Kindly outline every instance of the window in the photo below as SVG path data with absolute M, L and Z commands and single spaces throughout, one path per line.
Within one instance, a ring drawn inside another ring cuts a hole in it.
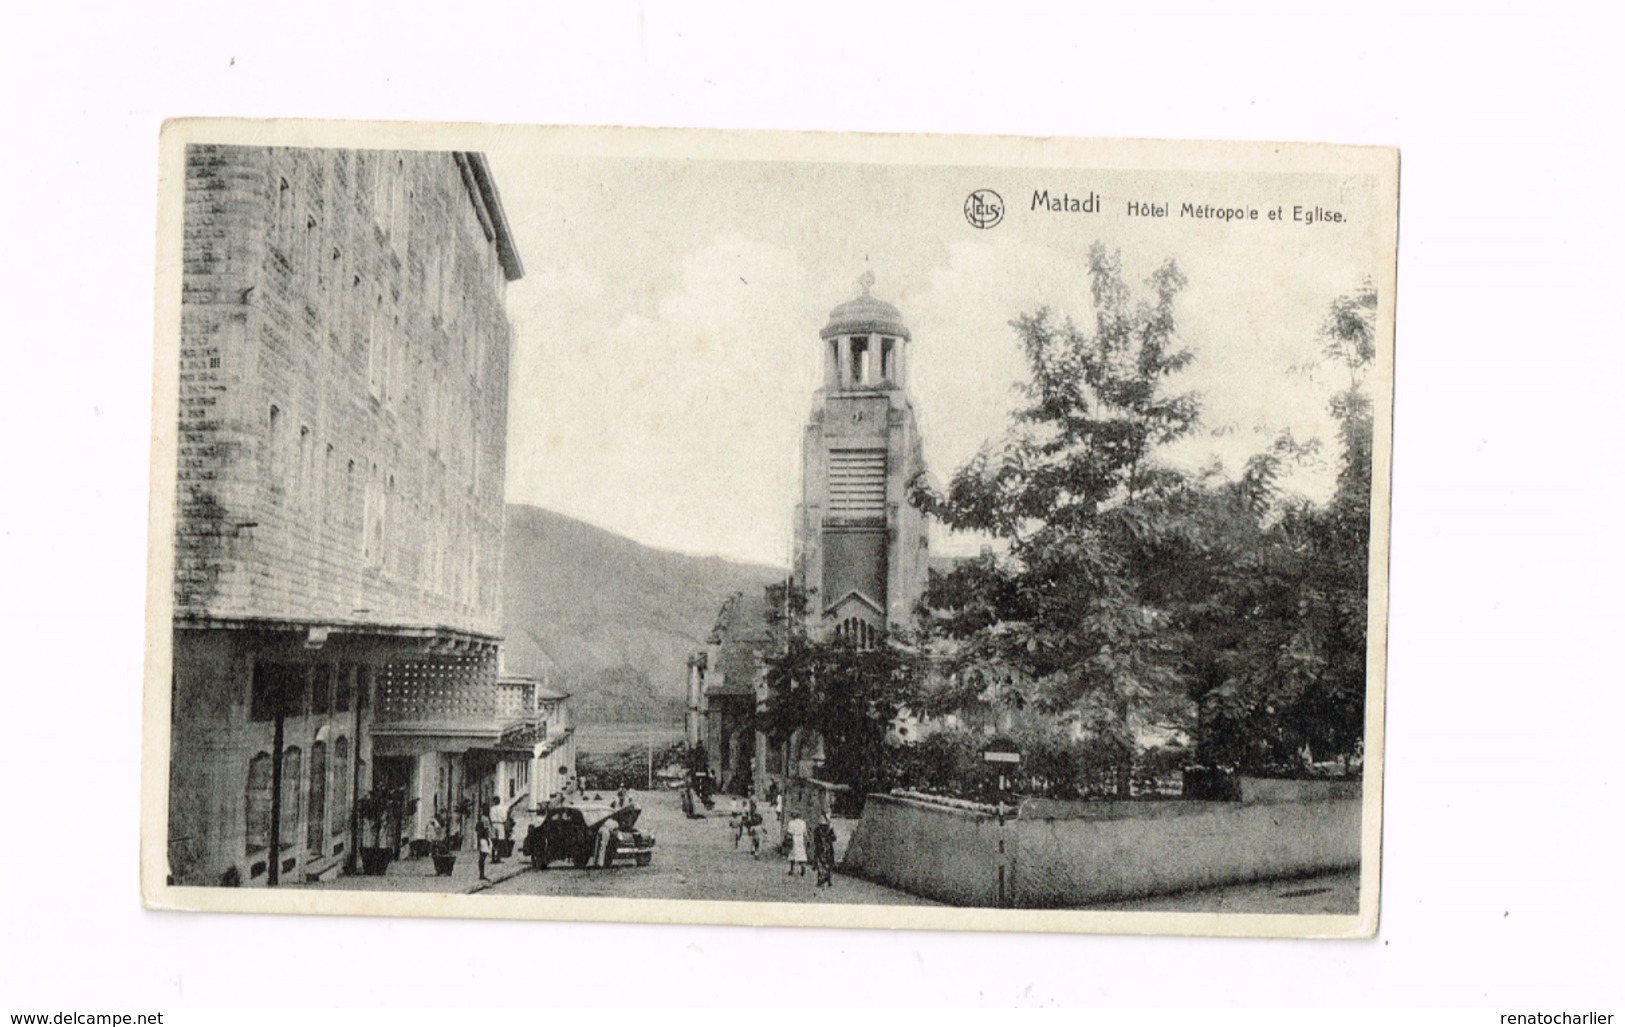
M 375 569 L 383 566 L 384 559 L 383 555 L 386 535 L 387 506 L 388 498 L 384 488 L 380 468 L 373 462 L 367 487 L 363 547 L 363 557 L 368 566 Z
M 317 219 L 314 214 L 306 213 L 303 223 L 303 231 L 300 235 L 299 258 L 302 273 L 313 275 L 316 281 L 317 290 L 325 292 L 327 284 L 327 270 L 324 262 L 320 259 L 322 250 Z M 315 339 L 321 338 L 316 334 Z
M 891 382 L 896 375 L 895 356 L 896 343 L 894 339 L 883 337 L 881 345 L 881 361 L 880 378 L 884 381 Z
M 311 751 L 310 780 L 307 825 L 307 851 L 316 856 L 324 852 L 324 831 L 326 824 L 326 800 L 327 796 L 326 777 L 327 772 L 326 759 L 327 748 L 325 742 L 318 740 L 312 744 Z
M 329 809 L 329 829 L 331 837 L 342 847 L 342 839 L 348 834 L 350 814 L 351 771 L 350 766 L 350 744 L 348 738 L 341 736 L 335 742 L 333 748 L 332 801 L 327 804 Z
M 335 713 L 345 713 L 351 710 L 354 697 L 356 667 L 349 665 L 339 665 L 333 708 Z
M 849 617 L 841 623 L 837 629 L 837 634 L 841 641 L 860 650 L 874 649 L 878 645 L 879 634 L 871 624 L 857 617 Z
M 375 308 L 369 318 L 368 347 L 369 389 L 373 397 L 381 401 L 387 398 L 387 386 L 390 355 L 390 341 L 387 314 L 383 309 L 383 298 L 381 293 L 376 296 Z
M 295 222 L 293 189 L 287 177 L 279 177 L 276 200 L 275 224 L 273 236 L 274 254 L 285 267 L 291 267 L 293 241 L 296 237 L 294 227 Z
M 282 757 L 281 802 L 280 806 L 279 843 L 282 850 L 292 849 L 297 829 L 300 810 L 300 776 L 302 769 L 302 752 L 298 746 L 285 748 Z
M 269 431 L 268 435 L 269 477 L 270 484 L 275 488 L 281 488 L 285 483 L 284 479 L 287 474 L 284 435 L 286 431 L 285 420 L 282 410 L 273 403 L 269 409 Z
M 313 463 L 314 441 L 309 427 L 301 424 L 298 436 L 298 449 L 296 469 L 296 489 L 302 501 L 308 502 L 311 492 L 313 474 Z
M 245 794 L 245 855 L 252 855 L 268 848 L 271 821 L 272 759 L 270 753 L 261 750 L 249 762 Z

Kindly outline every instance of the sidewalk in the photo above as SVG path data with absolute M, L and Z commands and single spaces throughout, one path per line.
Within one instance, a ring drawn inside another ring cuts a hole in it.
M 451 876 L 436 876 L 431 857 L 410 858 L 392 861 L 382 877 L 371 877 L 360 874 L 340 876 L 328 882 L 314 882 L 288 886 L 320 890 L 419 892 L 455 894 L 475 894 L 527 872 L 530 867 L 529 860 L 518 853 L 516 845 L 515 855 L 498 863 L 487 860 L 486 873 L 488 880 L 480 881 L 478 875 L 478 853 L 470 849 L 459 850 Z

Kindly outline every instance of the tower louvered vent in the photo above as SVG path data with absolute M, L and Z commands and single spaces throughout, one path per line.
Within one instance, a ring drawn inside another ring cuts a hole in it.
M 886 454 L 884 450 L 835 450 L 831 452 L 829 511 L 834 516 L 844 518 L 884 517 L 886 497 Z

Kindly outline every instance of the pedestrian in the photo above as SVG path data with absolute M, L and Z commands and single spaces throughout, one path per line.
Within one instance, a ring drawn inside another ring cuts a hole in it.
M 807 842 L 807 825 L 798 812 L 793 814 L 785 829 L 789 844 L 789 868 L 786 875 L 794 875 L 799 865 L 801 876 L 805 876 L 808 861 Z
M 502 859 L 498 842 L 503 836 L 503 820 L 499 815 L 500 799 L 493 795 L 490 800 L 490 806 L 487 817 L 492 850 L 492 865 L 500 864 Z
M 749 837 L 753 860 L 759 858 L 760 848 L 760 830 L 762 819 L 754 799 L 750 799 L 741 819 L 742 830 Z
M 482 813 L 476 825 L 478 860 L 478 878 L 482 881 L 488 880 L 485 870 L 488 857 L 491 853 L 490 824 L 489 817 Z
M 738 850 L 744 829 L 743 818 L 744 814 L 741 801 L 736 795 L 729 798 L 729 826 L 733 841 L 733 849 Z
M 623 784 L 618 790 L 616 799 L 615 808 L 625 808 L 629 803 L 628 790 Z
M 813 832 L 812 843 L 812 851 L 816 874 L 816 887 L 831 887 L 835 860 L 836 834 L 831 824 L 829 815 L 826 811 L 821 814 L 819 823 Z

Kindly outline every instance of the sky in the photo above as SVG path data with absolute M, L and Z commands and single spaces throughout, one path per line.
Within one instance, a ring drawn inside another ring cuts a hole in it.
M 911 384 L 929 468 L 940 481 L 1006 428 L 1024 368 L 1011 319 L 1045 305 L 1084 324 L 1092 319 L 1085 255 L 1095 241 L 1121 252 L 1127 279 L 1137 288 L 1159 263 L 1173 257 L 1190 281 L 1175 310 L 1180 338 L 1196 358 L 1170 386 L 1202 395 L 1200 429 L 1166 452 L 1168 462 L 1193 469 L 1216 460 L 1231 474 L 1284 430 L 1326 443 L 1322 456 L 1289 479 L 1291 488 L 1317 501 L 1330 495 L 1335 436 L 1326 401 L 1347 378 L 1322 360 L 1319 329 L 1329 303 L 1385 268 L 1375 179 L 1354 174 L 1153 171 L 1072 164 L 1033 166 L 1032 158 L 970 165 L 899 161 L 896 144 L 875 159 L 860 146 L 838 150 L 839 160 L 789 160 L 765 143 L 758 148 L 772 159 L 740 159 L 738 139 L 725 156 L 641 155 L 637 145 L 575 145 L 539 134 L 506 136 L 487 152 L 527 274 L 507 289 L 515 335 L 508 468 L 508 500 L 548 507 L 660 548 L 785 566 L 789 557 L 792 512 L 799 493 L 799 438 L 821 378 L 820 332 L 832 307 L 859 294 L 858 276 L 872 270 L 875 295 L 898 306 L 912 331 Z M 967 194 L 987 187 L 1000 193 L 1007 211 L 998 226 L 978 230 L 963 214 Z M 1179 216 L 1183 202 L 1259 209 L 1259 221 L 1233 222 Z M 1096 214 L 1033 210 L 1037 192 L 1100 197 Z M 982 540 L 936 530 L 933 553 L 973 553 Z M 1293 205 L 1339 210 L 1342 224 L 1292 223 Z M 1130 217 L 1128 201 L 1168 204 L 1166 217 Z

